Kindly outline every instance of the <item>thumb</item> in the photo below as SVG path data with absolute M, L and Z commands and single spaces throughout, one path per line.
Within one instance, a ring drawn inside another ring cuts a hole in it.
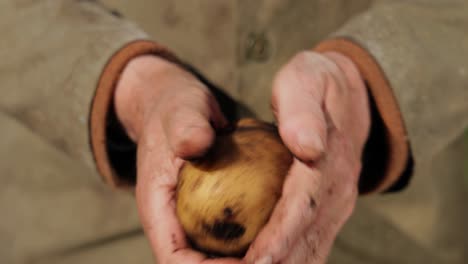
M 302 52 L 297 55 L 279 71 L 275 79 L 273 87 L 272 105 L 278 121 L 279 129 L 282 139 L 294 155 L 301 160 L 307 162 L 316 160 L 322 155 L 326 148 L 327 136 L 327 127 L 323 107 L 326 87 L 327 83 L 325 70 L 323 66 L 323 60 L 321 55 L 311 52 Z
M 226 126 L 227 122 L 220 109 L 217 102 L 208 94 L 206 100 L 195 100 L 181 107 L 175 111 L 166 113 L 166 117 L 163 122 L 164 130 L 170 146 L 175 155 L 183 159 L 188 159 L 201 156 L 210 148 L 215 139 L 215 128 L 221 128 Z

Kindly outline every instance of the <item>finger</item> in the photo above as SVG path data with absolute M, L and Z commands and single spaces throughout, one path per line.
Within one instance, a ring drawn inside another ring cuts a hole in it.
M 312 222 L 316 213 L 316 209 L 320 199 L 318 191 L 321 184 L 321 175 L 317 169 L 307 167 L 307 165 L 295 160 L 285 181 L 283 188 L 283 193 L 275 208 L 271 217 L 267 224 L 262 230 L 249 249 L 247 253 L 246 259 L 250 264 L 263 258 L 267 259 L 271 257 L 273 263 L 281 261 L 288 253 L 302 234 Z
M 273 85 L 272 106 L 278 122 L 281 136 L 288 147 L 298 158 L 304 161 L 310 161 L 317 160 L 325 151 L 327 139 L 327 129 L 326 120 L 323 113 L 323 107 L 326 83 L 326 75 L 321 64 L 323 60 L 320 55 L 310 52 L 302 52 L 297 55 L 284 67 L 279 72 L 276 77 Z
M 172 158 L 168 146 L 163 145 L 164 139 L 156 138 L 156 142 L 152 142 L 144 137 L 138 148 L 138 161 L 137 168 L 138 178 L 136 190 L 136 197 L 141 221 L 152 246 L 153 250 L 157 253 L 158 258 L 167 259 L 174 253 L 187 247 L 185 236 L 175 214 L 175 206 L 174 199 L 179 162 Z M 148 140 L 152 143 L 147 143 Z

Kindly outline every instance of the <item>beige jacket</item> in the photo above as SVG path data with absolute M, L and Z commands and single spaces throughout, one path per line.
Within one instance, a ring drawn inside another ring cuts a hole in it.
M 189 63 L 236 102 L 237 107 L 227 107 L 241 115 L 253 115 L 265 120 L 272 120 L 269 103 L 271 81 L 275 71 L 296 52 L 306 49 L 339 51 L 350 57 L 358 66 L 368 85 L 371 98 L 375 102 L 372 135 L 365 158 L 362 190 L 380 192 L 404 186 L 408 176 L 412 175 L 411 184 L 401 192 L 361 197 L 354 215 L 339 236 L 330 258 L 329 263 L 466 263 L 468 259 L 468 213 L 464 204 L 468 199 L 468 141 L 463 136 L 468 126 L 468 2 L 460 0 L 441 1 L 433 0 L 396 1 L 298 0 L 221 1 L 211 0 L 190 1 L 178 0 L 105 0 L 106 7 L 96 1 L 58 0 L 6 0 L 0 2 L 0 119 L 2 135 L 0 139 L 0 211 L 0 263 L 152 263 L 151 253 L 139 226 L 133 199 L 127 192 L 109 190 L 98 179 L 98 171 L 111 186 L 129 189 L 133 181 L 132 145 L 126 143 L 112 117 L 112 93 L 121 71 L 130 59 L 142 54 L 154 54 Z

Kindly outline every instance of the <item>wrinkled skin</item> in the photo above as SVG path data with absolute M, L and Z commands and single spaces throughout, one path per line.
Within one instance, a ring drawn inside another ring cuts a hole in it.
M 324 263 L 337 233 L 351 214 L 357 197 L 357 182 L 361 166 L 360 158 L 370 125 L 366 90 L 363 82 L 354 64 L 348 58 L 336 53 L 319 54 L 311 52 L 301 52 L 293 58 L 278 73 L 274 81 L 272 104 L 282 139 L 296 157 L 283 187 L 283 193 L 270 220 L 249 249 L 244 259 L 219 258 L 211 259 L 190 248 L 176 214 L 174 197 L 179 171 L 185 159 L 202 155 L 213 142 L 216 130 L 228 125 L 215 100 L 205 86 L 188 73 L 176 66 L 156 57 L 144 56 L 132 60 L 124 71 L 116 89 L 115 100 L 117 115 L 131 138 L 138 144 L 136 197 L 141 221 L 154 252 L 160 264 L 175 263 L 210 263 L 214 264 L 233 263 Z

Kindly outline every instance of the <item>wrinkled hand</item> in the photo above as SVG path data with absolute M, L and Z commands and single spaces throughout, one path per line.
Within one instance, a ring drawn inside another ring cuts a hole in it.
M 325 262 L 337 233 L 352 213 L 357 196 L 357 184 L 361 168 L 361 157 L 364 145 L 368 135 L 370 125 L 369 108 L 365 86 L 355 65 L 346 57 L 337 53 L 320 54 L 312 52 L 302 52 L 297 55 L 279 71 L 274 81 L 272 103 L 282 139 L 296 157 L 284 184 L 283 193 L 268 223 L 251 246 L 245 258 L 248 263 L 289 263 L 293 264 L 312 263 L 316 264 Z
M 176 216 L 175 203 L 175 192 L 179 171 L 184 159 L 202 155 L 213 142 L 215 135 L 214 129 L 228 125 L 217 103 L 205 86 L 189 73 L 175 65 L 153 56 L 143 56 L 132 60 L 125 69 L 117 86 L 114 99 L 117 115 L 131 138 L 137 143 L 137 176 L 136 197 L 141 221 L 152 248 L 160 264 L 179 263 L 187 264 L 210 263 L 215 264 L 230 263 L 235 264 L 241 261 L 232 259 L 222 259 L 210 260 L 200 253 L 191 249 L 186 240 L 184 232 Z

